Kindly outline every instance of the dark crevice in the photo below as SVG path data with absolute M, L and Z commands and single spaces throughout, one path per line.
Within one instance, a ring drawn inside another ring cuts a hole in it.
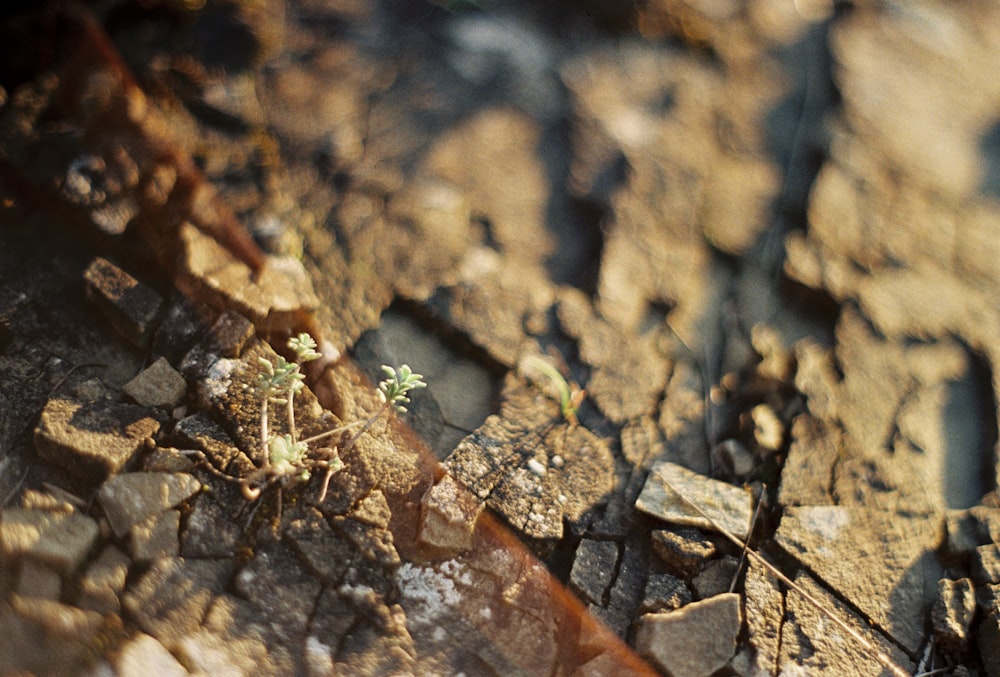
M 978 504 L 985 495 L 996 490 L 996 445 L 998 437 L 997 403 L 992 384 L 993 378 L 991 364 L 980 354 L 968 349 L 968 368 L 962 377 L 948 384 L 946 404 L 944 408 L 942 425 L 945 438 L 944 479 L 945 499 L 949 509 L 964 509 Z

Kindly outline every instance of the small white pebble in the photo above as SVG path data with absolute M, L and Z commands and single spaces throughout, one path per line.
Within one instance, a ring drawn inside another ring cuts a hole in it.
M 554 468 L 561 468 L 565 464 L 564 459 L 559 455 L 557 454 L 552 456 L 550 460 L 551 464 Z
M 546 474 L 546 467 L 536 459 L 530 459 L 527 463 L 528 469 L 535 475 L 539 477 L 544 477 Z
M 557 498 L 557 501 L 561 504 L 565 504 L 568 500 L 568 499 L 565 495 L 561 494 L 559 494 Z

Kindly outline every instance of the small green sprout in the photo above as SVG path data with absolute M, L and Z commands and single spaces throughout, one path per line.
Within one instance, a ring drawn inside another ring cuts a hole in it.
M 559 370 L 541 357 L 534 355 L 529 355 L 524 359 L 523 364 L 525 368 L 536 370 L 549 379 L 556 387 L 559 393 L 561 413 L 565 420 L 574 426 L 578 424 L 577 412 L 585 396 L 585 391 L 575 384 L 570 384 Z
M 399 413 L 406 413 L 410 399 L 407 393 L 412 390 L 426 387 L 426 383 L 422 381 L 423 376 L 412 372 L 409 366 L 404 364 L 400 368 L 398 372 L 393 368 L 387 365 L 382 365 L 381 369 L 388 377 L 378 384 L 384 402 L 391 404 Z

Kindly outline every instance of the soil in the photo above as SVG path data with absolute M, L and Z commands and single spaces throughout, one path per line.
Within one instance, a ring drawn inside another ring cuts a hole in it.
M 780 0 L 545 3 L 369 0 L 226 2 L 110 2 L 5 9 L 0 68 L 0 674 L 609 675 L 1000 675 L 1000 500 L 997 496 L 1000 212 L 1000 7 L 986 2 Z M 290 405 L 268 404 L 268 432 L 315 439 L 293 473 L 269 465 L 257 379 L 264 365 L 291 358 L 289 336 L 312 334 L 322 358 L 302 367 L 306 384 Z M 380 401 L 381 365 L 411 365 L 428 383 L 400 413 Z

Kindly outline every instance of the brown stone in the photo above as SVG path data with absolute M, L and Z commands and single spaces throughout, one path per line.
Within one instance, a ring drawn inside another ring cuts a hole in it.
M 707 677 L 726 665 L 735 653 L 737 638 L 742 624 L 739 595 L 731 592 L 690 604 L 675 611 L 642 615 L 637 623 L 635 645 L 638 652 L 668 674 L 695 677 Z M 697 638 L 698 647 L 696 651 L 691 649 L 693 638 Z
M 148 286 L 140 282 L 108 260 L 98 257 L 92 262 L 85 272 L 85 277 L 89 299 L 108 317 L 112 325 L 125 338 L 138 347 L 145 347 L 150 341 L 163 307 L 163 298 Z
M 41 458 L 77 472 L 86 481 L 101 480 L 122 470 L 147 440 L 159 431 L 160 424 L 145 408 L 108 401 L 84 403 L 54 397 L 47 403 L 35 431 L 35 444 Z
M 170 410 L 180 404 L 185 394 L 187 386 L 182 376 L 169 363 L 165 358 L 161 357 L 125 385 L 122 391 L 140 406 L 161 408 Z

